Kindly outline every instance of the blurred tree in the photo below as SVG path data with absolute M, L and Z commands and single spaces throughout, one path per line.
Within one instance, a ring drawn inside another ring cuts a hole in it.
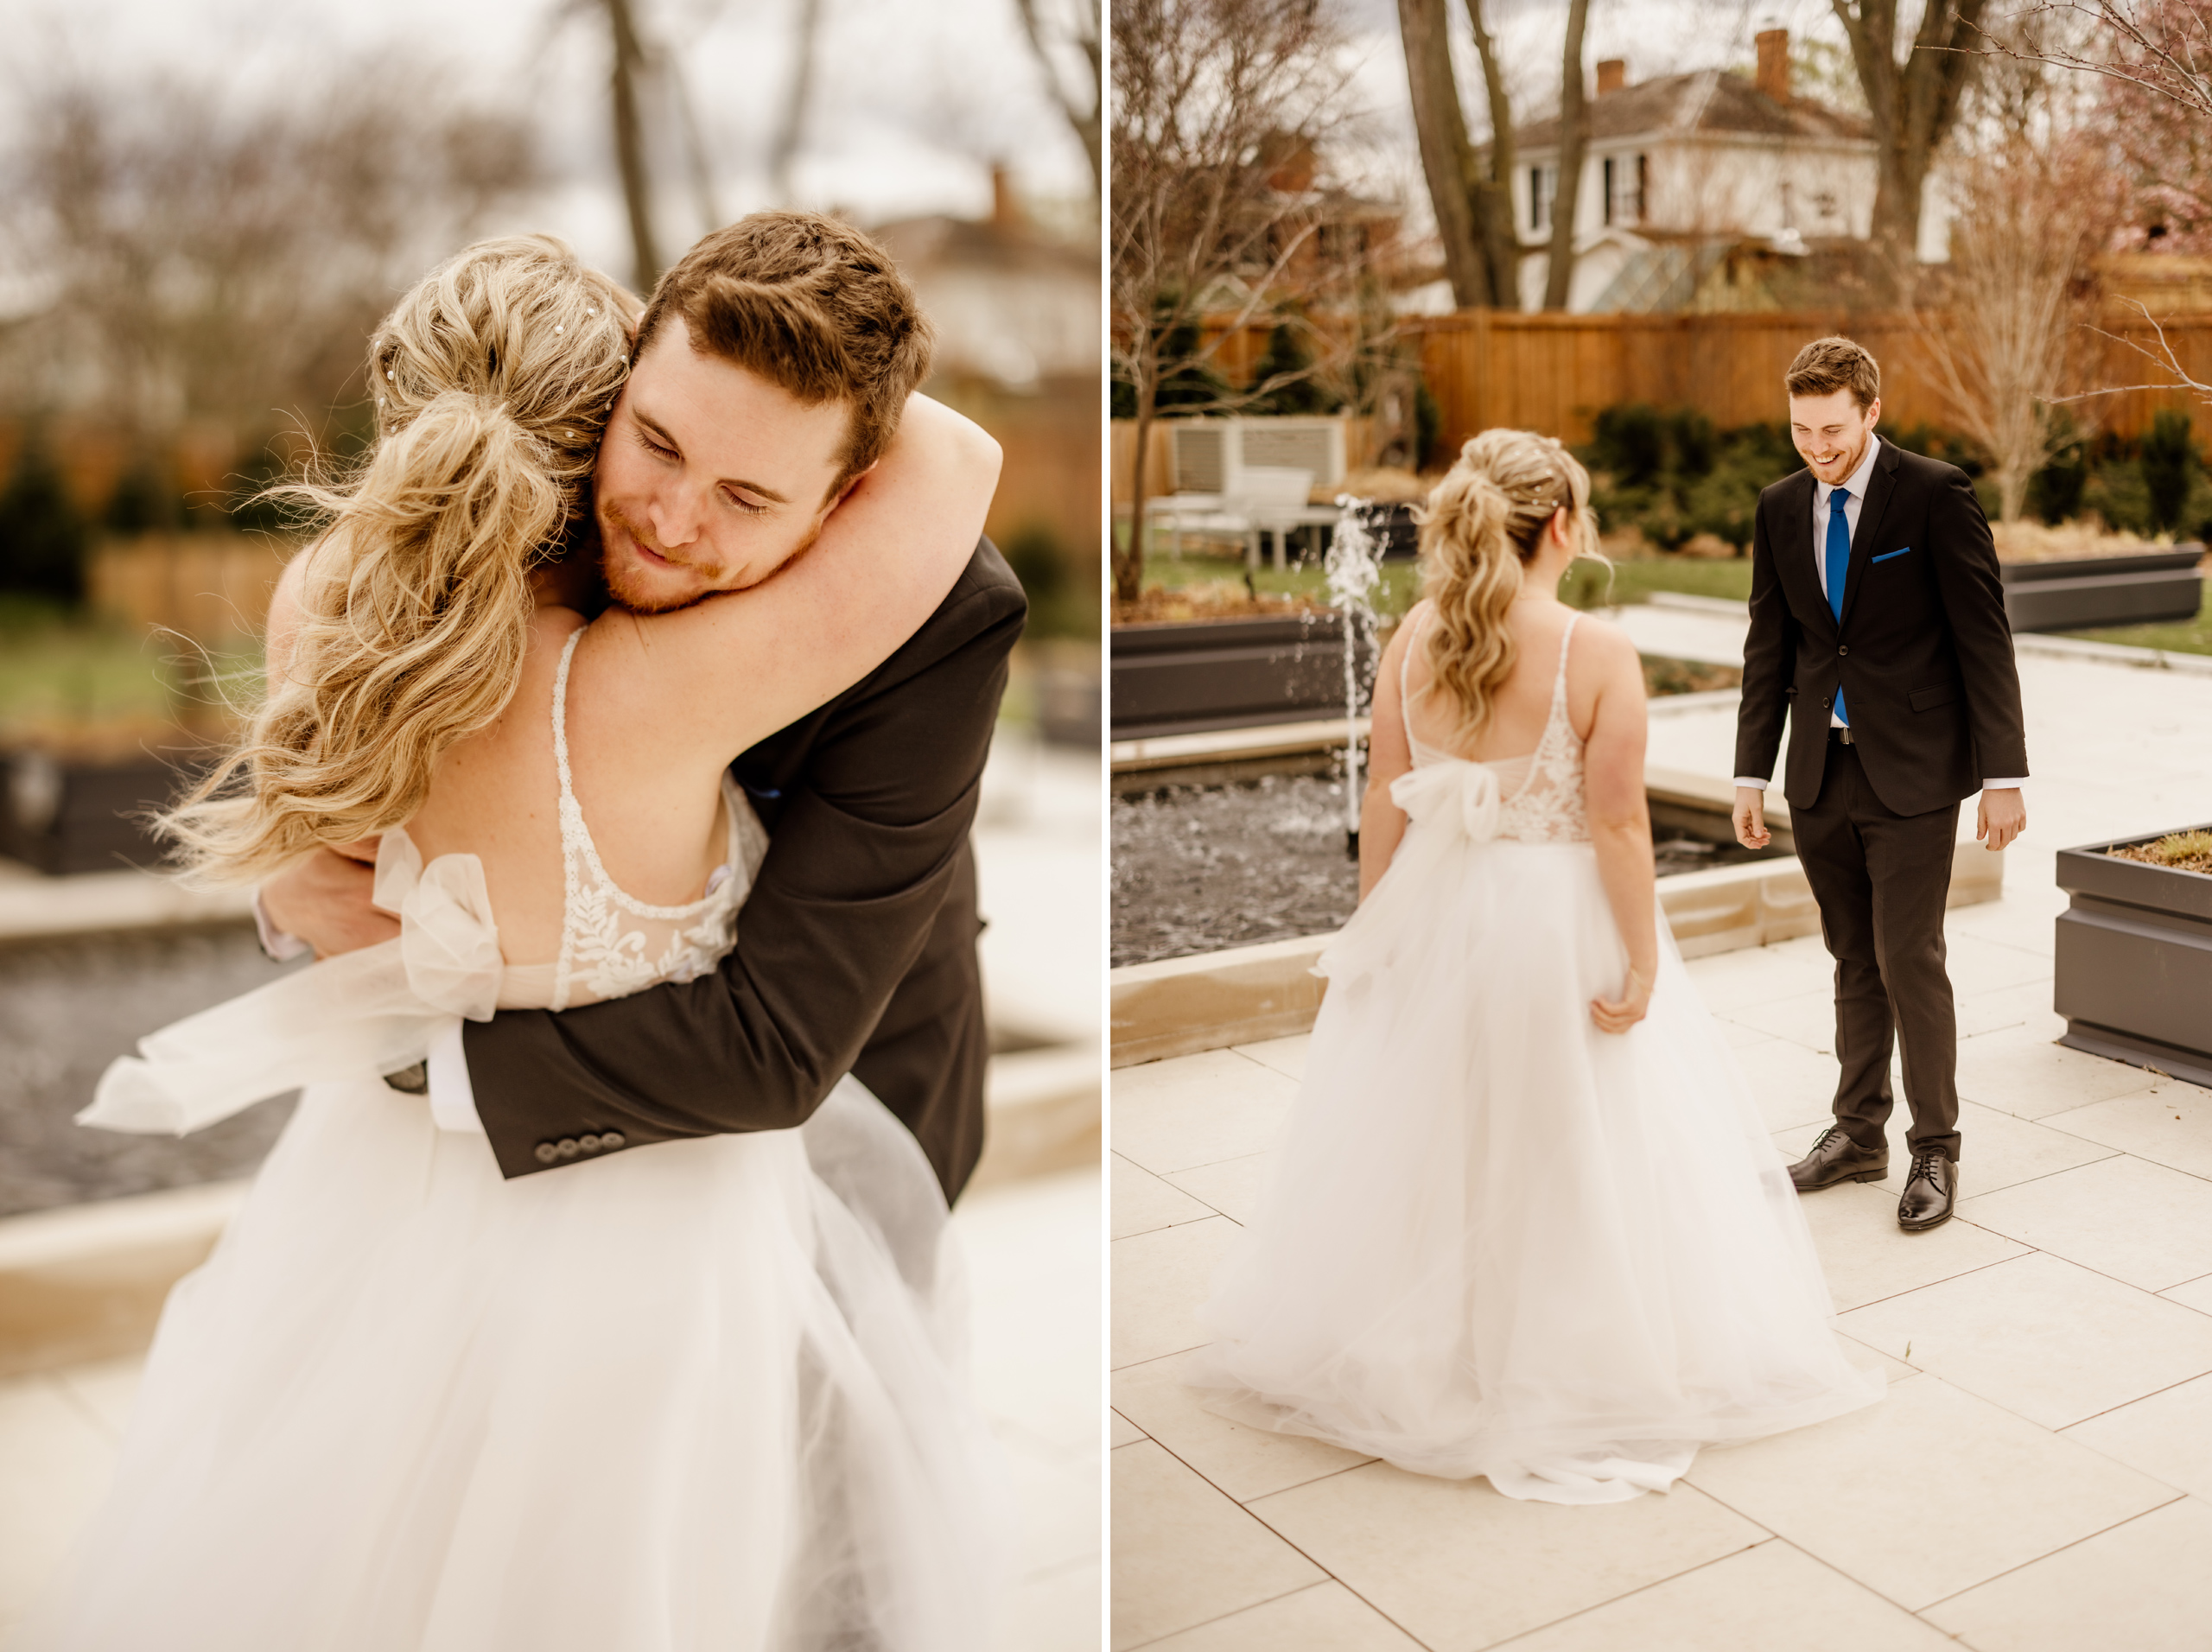
M 2079 402 L 2102 355 L 2094 323 L 2099 300 L 2095 259 L 2112 236 L 2117 218 L 2103 145 L 2085 131 L 2080 89 L 2031 54 L 1993 56 L 1969 98 L 1955 140 L 1948 188 L 1955 211 L 1946 307 L 1942 312 L 1916 311 L 1914 333 L 1930 377 L 1966 433 L 1988 451 L 2001 521 L 2017 521 L 2027 506 L 2031 480 L 2082 434 L 2092 404 Z M 2079 417 L 2061 417 L 2069 399 L 2086 408 Z
M 1958 116 L 1961 99 L 1980 60 L 1977 53 L 1986 0 L 1925 0 L 1903 62 L 1897 57 L 1898 0 L 1830 0 L 1843 27 L 1877 139 L 1877 189 L 1871 230 L 1880 266 L 1902 296 L 1914 264 L 1926 177 Z
M 613 141 L 632 246 L 634 284 L 639 294 L 651 294 L 663 267 L 652 224 L 651 185 L 639 107 L 639 83 L 647 73 L 646 53 L 635 24 L 630 0 L 599 0 L 609 26 L 611 50 L 611 110 Z
M 1584 41 L 1589 0 L 1569 0 L 1565 40 L 1560 113 L 1560 151 L 1554 197 L 1551 208 L 1553 223 L 1543 308 L 1564 312 L 1567 305 L 1574 261 L 1574 240 L 1583 159 L 1589 134 L 1589 113 L 1585 95 Z
M 1491 141 L 1478 151 L 1470 139 L 1450 53 L 1449 0 L 1399 0 L 1398 12 L 1417 138 L 1455 306 L 1518 308 L 1517 239 L 1512 225 L 1510 181 L 1515 158 L 1510 105 L 1494 44 L 1484 20 L 1482 0 L 1464 0 L 1484 73 L 1492 131 Z
M 85 563 L 88 533 L 41 430 L 34 429 L 25 435 L 4 491 L 0 489 L 0 590 L 50 598 L 73 606 L 81 602 L 86 592 Z
M 1255 321 L 1282 318 L 1320 291 L 1356 283 L 1357 255 L 1349 238 L 1341 262 L 1323 257 L 1324 197 L 1314 187 L 1318 148 L 1335 126 L 1347 75 L 1333 11 L 1320 0 L 1113 0 L 1110 319 L 1114 372 L 1127 383 L 1135 432 L 1130 536 L 1114 558 L 1116 594 L 1134 600 L 1141 590 L 1147 496 L 1144 460 L 1162 385 L 1211 363 L 1222 343 Z M 1190 410 L 1227 412 L 1283 387 L 1280 375 Z M 1224 312 L 1219 326 L 1205 326 L 1215 308 Z
M 493 209 L 515 198 L 531 179 L 527 130 L 519 118 L 462 100 L 433 67 L 393 56 L 293 79 L 266 100 L 249 104 L 226 83 L 161 71 L 143 77 L 56 68 L 23 104 L 0 199 L 26 288 L 48 295 L 44 308 L 10 331 L 0 394 L 21 409 L 94 413 L 124 429 L 142 451 L 163 452 L 189 429 L 228 446 L 259 437 L 288 412 L 316 428 L 359 369 L 368 333 L 398 289 L 464 242 Z
M 1255 414 L 1306 415 L 1336 411 L 1342 401 L 1314 376 L 1315 357 L 1300 329 L 1288 325 L 1278 325 L 1270 331 L 1268 346 L 1252 371 L 1252 383 L 1255 385 L 1272 384 L 1277 388 L 1262 393 L 1247 409 Z
M 1103 49 L 1098 0 L 1063 0 L 1056 24 L 1041 18 L 1039 0 L 1015 0 L 1025 32 L 1044 72 L 1049 91 L 1084 150 L 1094 177 L 1094 194 L 1103 200 L 1104 190 L 1102 119 Z M 1061 64 L 1068 48 L 1073 48 L 1084 67 L 1083 72 L 1071 76 Z

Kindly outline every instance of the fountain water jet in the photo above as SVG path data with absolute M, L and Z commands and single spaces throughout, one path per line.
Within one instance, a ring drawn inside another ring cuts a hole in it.
M 1376 508 L 1370 501 L 1340 494 L 1336 500 L 1340 514 L 1325 558 L 1325 581 L 1332 606 L 1344 616 L 1345 702 L 1347 728 L 1344 778 L 1347 852 L 1357 856 L 1363 796 L 1360 743 L 1353 725 L 1363 702 L 1371 703 L 1373 670 L 1379 663 L 1379 651 L 1374 648 L 1378 623 L 1372 594 L 1382 576 L 1381 558 L 1387 542 L 1370 531 L 1368 518 Z M 1363 686 L 1360 680 L 1363 637 L 1368 646 L 1369 676 Z

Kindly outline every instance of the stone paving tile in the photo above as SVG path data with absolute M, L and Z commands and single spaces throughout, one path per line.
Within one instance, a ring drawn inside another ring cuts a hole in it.
M 1918 1610 L 2169 1501 L 2173 1489 L 1926 1374 L 1892 1384 L 1884 1401 L 1825 1423 L 1700 1456 L 1687 1477 L 1691 1484 L 1863 1585 L 1910 1610 Z
M 1833 1057 L 1783 1038 L 1771 1037 L 1736 1052 L 1738 1065 L 1751 1090 L 1763 1119 L 1770 1131 L 1779 1131 L 1802 1125 L 1830 1121 L 1839 1070 Z
M 1688 961 L 1687 968 L 1708 1009 L 1718 1014 L 1822 988 L 1832 990 L 1834 966 L 1816 936 L 1764 947 L 1740 949 Z
M 2032 950 L 1994 941 L 1966 927 L 1967 914 L 2003 906 L 2012 898 L 2008 887 L 2006 901 L 1955 909 L 1946 916 L 1947 972 L 1956 996 L 1969 996 L 2053 979 L 2053 966 L 2049 945 Z
M 1158 1445 L 1147 1439 L 1113 1452 L 1112 1645 L 1117 1649 L 1135 1647 L 1325 1580 L 1321 1568 Z
M 2207 1275 L 2159 1293 L 2163 1297 L 2212 1315 L 2212 1275 Z
M 2200 1276 L 2212 1260 L 2212 1182 L 2123 1154 L 1986 1194 L 1960 1199 L 1959 1218 L 2150 1291 L 2160 1291 Z
M 1960 1041 L 1956 1085 L 1961 1096 L 2024 1119 L 2034 1120 L 2140 1090 L 2146 1076 L 2139 1069 L 2008 1031 Z
M 1112 1297 L 1111 1369 L 1116 1369 L 1196 1347 L 1207 1340 L 1196 1318 L 1196 1311 L 1210 1293 L 1214 1276 L 1242 1229 L 1225 1217 L 1217 1217 L 1118 1241 L 1111 1245 Z
M 1226 1049 L 1116 1070 L 1111 1076 L 1111 1149 L 1157 1175 L 1261 1152 L 1271 1145 L 1296 1094 L 1296 1081 L 1273 1069 Z
M 1675 1577 L 1512 1642 L 1513 1652 L 1939 1652 L 1957 1645 L 1943 1633 L 1781 1540 L 1769 1540 L 1751 1549 Z
M 1422 1652 L 1418 1643 L 1338 1583 L 1331 1580 L 1150 1643 L 1148 1652 Z
M 1414 1475 L 1378 1462 L 1256 1501 L 1251 1511 L 1433 1652 L 1473 1652 L 1745 1548 L 1767 1535 L 1755 1524 L 1690 1487 L 1610 1505 L 1573 1507 L 1508 1500 L 1483 1480 L 1457 1481 Z
M 1840 1313 L 2025 1254 L 2030 1247 L 1987 1231 L 1956 1217 L 1934 1230 L 1907 1234 L 1896 1224 L 1897 1196 L 1871 1185 L 1846 1184 L 1803 1196 L 1802 1204 Z
M 1143 1432 L 1118 1412 L 1109 1409 L 1109 1432 L 1108 1446 L 1109 1450 L 1147 1438 Z
M 2136 1093 L 2072 1109 L 2047 1118 L 2049 1127 L 2197 1176 L 2212 1179 L 2212 1091 L 2168 1078 Z
M 1740 1051 L 1761 1043 L 1770 1041 L 1772 1036 L 1758 1029 L 1731 1020 L 1724 1016 L 1715 1016 L 1715 1024 L 1721 1032 L 1724 1039 L 1731 1047 Z
M 2171 1387 L 2068 1427 L 2065 1436 L 2207 1502 L 2212 1502 L 2212 1375 Z
M 1269 1156 L 1263 1152 L 1173 1173 L 1168 1179 L 1175 1187 L 1242 1224 L 1255 1218 L 1263 1190 Z
M 56 1573 L 79 1531 L 98 1507 L 113 1471 L 116 1447 L 112 1437 L 51 1376 L 35 1376 L 0 1381 L 0 1631 L 19 1619 Z
M 1215 1213 L 1203 1203 L 1150 1173 L 1119 1153 L 1109 1155 L 1109 1172 L 1111 1182 L 1110 1235 L 1115 1240 L 1205 1217 Z
M 1294 1079 L 1302 1079 L 1305 1074 L 1306 1052 L 1311 1040 L 1311 1033 L 1301 1033 L 1287 1037 L 1232 1047 L 1236 1052 Z
M 1958 1128 L 1961 1137 L 1961 1185 L 1962 1194 L 1980 1194 L 2113 1155 L 2115 1150 L 2061 1131 L 2053 1122 L 2034 1123 L 1963 1100 L 1960 1106 Z M 1910 1170 L 1910 1109 L 1901 1094 L 1886 1127 L 1890 1169 L 1884 1180 L 1868 1185 L 1897 1197 Z M 1827 1122 L 1823 1121 L 1776 1133 L 1775 1141 L 1787 1160 L 1793 1161 L 1805 1154 Z
M 2208 1643 L 2212 1606 L 2212 1504 L 2191 1497 L 2169 1504 L 1928 1609 L 1927 1617 L 1980 1652 L 2082 1652 L 2083 1649 L 2125 1649 L 2126 1652 L 2200 1652 Z
M 1885 1300 L 1842 1316 L 1841 1326 L 1853 1337 L 1902 1358 L 1957 1387 L 2052 1429 L 2058 1430 L 2212 1370 L 2212 1318 L 2047 1254 L 2033 1253 L 1964 1276 Z
M 1202 1396 L 1181 1382 L 1190 1355 L 1179 1355 L 1116 1370 L 1111 1383 L 1115 1409 L 1228 1495 L 1242 1503 L 1371 1461 L 1370 1458 L 1314 1439 L 1243 1425 L 1205 1408 Z

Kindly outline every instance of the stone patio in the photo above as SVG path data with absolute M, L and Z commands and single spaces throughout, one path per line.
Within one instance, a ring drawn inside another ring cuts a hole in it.
M 2030 835 L 2009 852 L 2002 901 L 1954 910 L 1947 926 L 1960 1013 L 1963 1146 L 1960 1215 L 1932 1233 L 1906 1236 L 1894 1223 L 1897 1185 L 1839 1186 L 1805 1200 L 1846 1336 L 1885 1365 L 1892 1385 L 1883 1404 L 1835 1421 L 1701 1458 L 1673 1494 L 1590 1509 L 1510 1502 L 1486 1484 L 1424 1479 L 1320 1444 L 1242 1428 L 1199 1408 L 1176 1380 L 1210 1277 L 1257 1198 L 1266 1153 L 1294 1096 L 1307 1041 L 1300 1035 L 1117 1071 L 1112 1115 L 1114 1646 L 1188 1652 L 1464 1652 L 1509 1643 L 1532 1652 L 1711 1652 L 1720 1648 L 1890 1652 L 1965 1643 L 1981 1652 L 2202 1652 L 2212 1637 L 2212 1093 L 2059 1047 L 2050 994 L 2057 848 L 2212 819 L 2211 678 L 2023 651 L 2019 663 L 2031 734 Z M 1830 966 L 1815 937 L 1693 961 L 1689 971 L 1752 1077 L 1779 1150 L 1794 1156 L 1821 1128 L 1834 1082 Z M 1728 774 L 1734 709 L 1717 705 L 1654 720 L 1653 764 Z M 1732 616 L 1673 612 L 1661 618 L 1669 653 L 1727 658 L 1743 628 Z

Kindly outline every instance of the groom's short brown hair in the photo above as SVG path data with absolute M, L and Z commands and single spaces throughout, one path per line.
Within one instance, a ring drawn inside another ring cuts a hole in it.
M 1880 394 L 1880 371 L 1875 359 L 1862 345 L 1842 336 L 1830 336 L 1811 341 L 1801 349 L 1785 373 L 1785 388 L 1789 396 L 1820 396 L 1847 389 L 1862 411 L 1872 405 Z
M 635 352 L 640 355 L 671 313 L 683 317 L 694 351 L 725 359 L 772 382 L 809 405 L 842 400 L 849 407 L 849 426 L 832 495 L 879 460 L 895 434 L 906 399 L 929 373 L 932 334 L 909 285 L 885 251 L 856 229 L 827 215 L 796 212 L 755 213 L 701 239 L 659 281 L 638 328 Z

